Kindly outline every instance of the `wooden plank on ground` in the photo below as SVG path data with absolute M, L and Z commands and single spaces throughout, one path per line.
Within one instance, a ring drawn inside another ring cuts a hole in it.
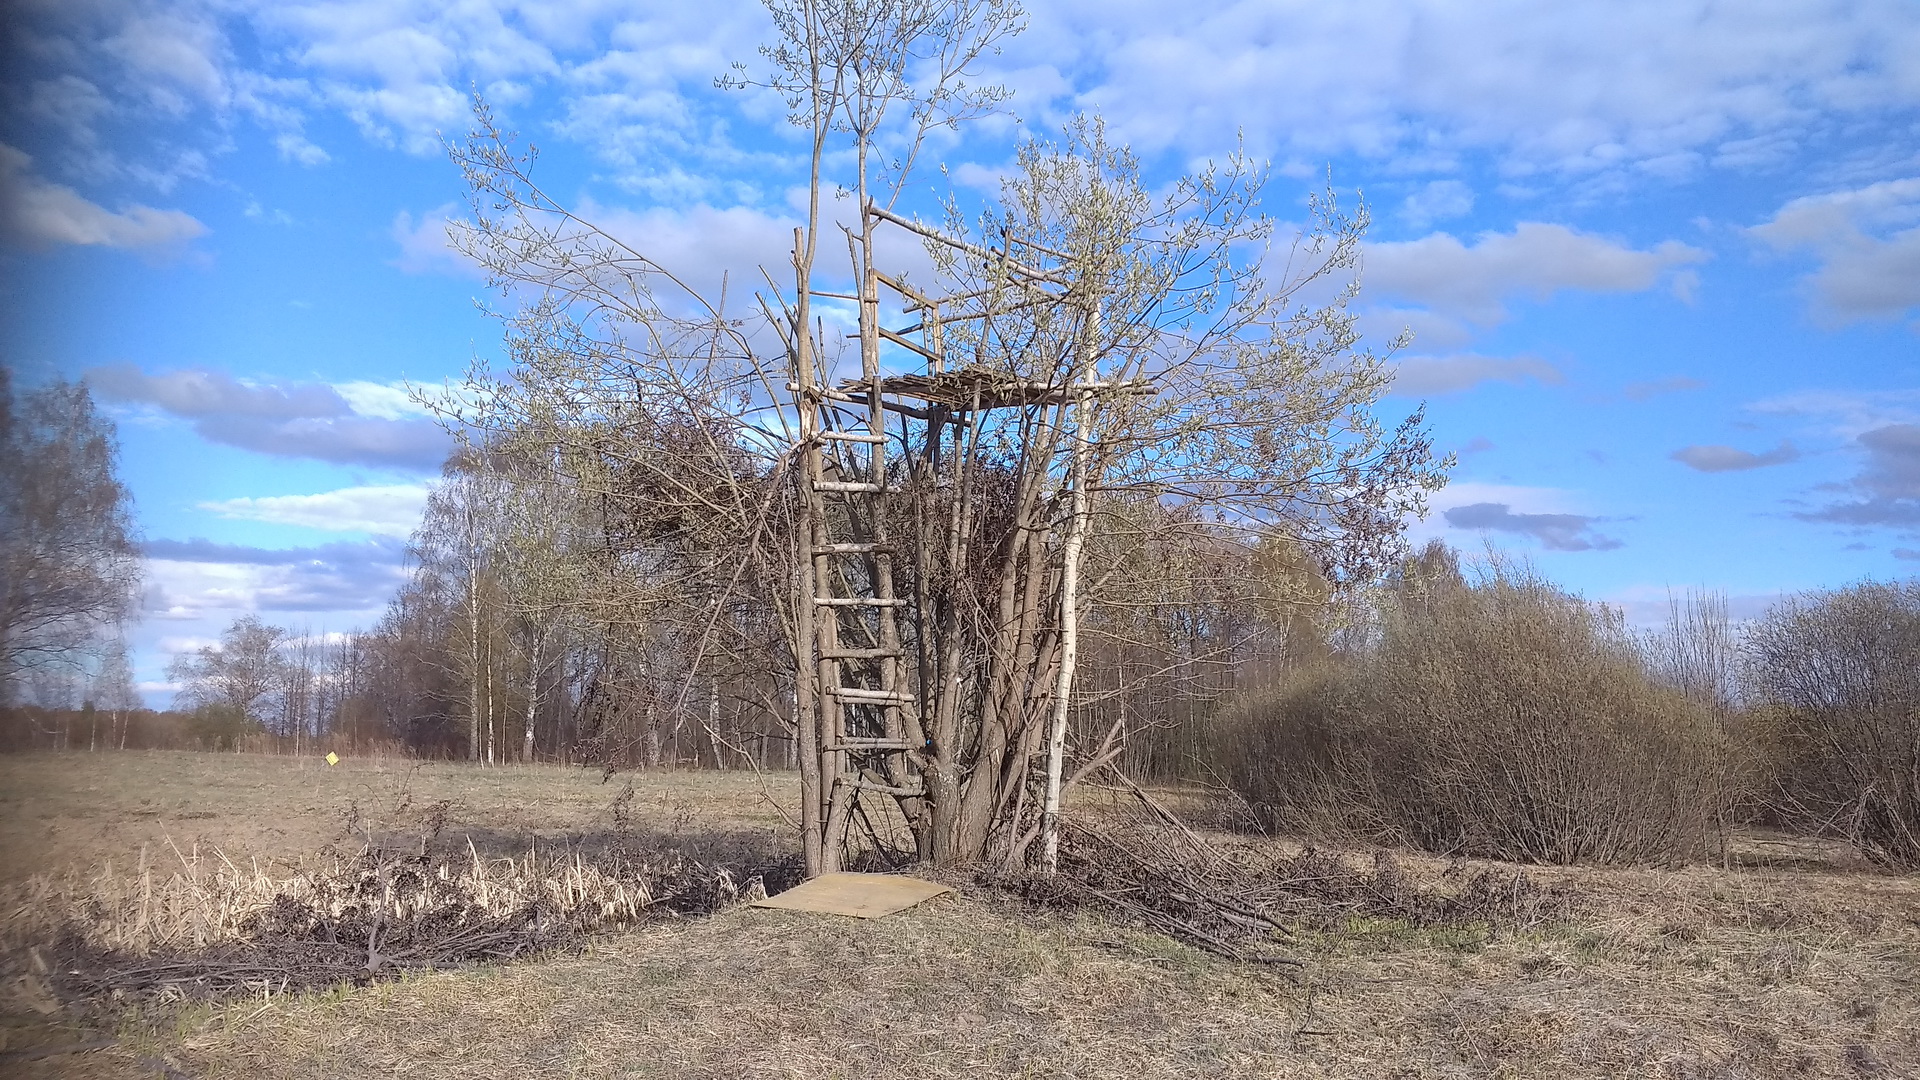
M 824 874 L 777 895 L 752 902 L 751 906 L 833 914 L 864 918 L 877 918 L 906 909 L 934 896 L 953 891 L 947 885 L 902 875 L 839 872 Z

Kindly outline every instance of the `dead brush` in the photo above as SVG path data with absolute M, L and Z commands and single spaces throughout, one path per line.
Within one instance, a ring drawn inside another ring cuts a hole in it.
M 486 858 L 470 845 L 464 854 L 410 853 L 369 846 L 290 874 L 275 875 L 254 862 L 236 862 L 217 850 L 174 851 L 173 866 L 140 865 L 131 876 L 107 866 L 94 873 L 32 878 L 11 889 L 0 909 L 0 981 L 42 980 L 66 1000 L 151 994 L 172 999 L 258 988 L 301 988 L 371 980 L 404 972 L 519 956 L 575 944 L 587 935 L 675 915 L 707 913 L 797 881 L 797 871 L 785 861 L 754 867 L 705 862 L 677 852 L 530 850 L 516 858 Z
M 1570 917 L 1576 901 L 1566 886 L 1542 886 L 1522 871 L 1486 869 L 1451 873 L 1440 883 L 1416 883 L 1390 851 L 1376 851 L 1370 866 L 1359 865 L 1343 855 L 1310 847 L 1289 855 L 1265 845 L 1216 848 L 1163 812 L 1100 828 L 1066 820 L 1058 875 L 988 875 L 981 880 L 1043 907 L 1099 906 L 1209 952 L 1232 959 L 1282 965 L 1300 964 L 1288 948 L 1299 932 L 1338 933 L 1360 922 L 1386 921 L 1409 929 L 1467 931 L 1490 938 L 1497 931 L 1529 928 Z

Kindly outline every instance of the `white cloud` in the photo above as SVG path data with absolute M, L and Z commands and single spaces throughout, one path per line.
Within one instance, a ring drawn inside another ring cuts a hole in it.
M 227 518 L 300 526 L 325 531 L 363 532 L 379 536 L 406 537 L 418 526 L 431 488 L 420 484 L 355 486 L 319 494 L 246 497 L 198 504 L 200 508 Z
M 1604 602 L 1623 612 L 1629 624 L 1642 629 L 1662 629 L 1668 621 L 1674 601 L 1686 597 L 1692 586 L 1637 584 L 1617 590 L 1602 598 Z M 1776 592 L 1754 593 L 1722 593 L 1729 617 L 1736 623 L 1760 619 L 1784 594 Z
M 1475 202 L 1475 194 L 1466 184 L 1456 180 L 1437 180 L 1424 185 L 1406 198 L 1402 203 L 1401 216 L 1416 228 L 1425 228 L 1434 222 L 1459 217 L 1471 211 Z
M 161 651 L 169 653 L 194 652 L 204 648 L 216 648 L 221 644 L 217 637 L 175 636 L 162 637 L 156 644 Z M 168 684 L 158 684 L 157 688 L 163 688 Z
M 1852 440 L 1871 430 L 1893 424 L 1920 423 L 1920 390 L 1849 391 L 1807 390 L 1761 400 L 1745 406 L 1749 411 L 1769 415 L 1799 416 L 1817 420 L 1820 433 Z
M 160 14 L 132 16 L 105 44 L 105 49 L 126 64 L 152 99 L 168 112 L 185 113 L 193 100 L 217 106 L 226 104 L 229 94 L 225 71 L 227 64 L 224 36 L 211 22 L 197 21 L 178 11 Z
M 1383 304 L 1365 307 L 1356 312 L 1356 327 L 1368 341 L 1379 342 L 1391 341 L 1403 332 L 1411 332 L 1413 343 L 1426 348 L 1446 348 L 1462 346 L 1474 339 L 1473 329 L 1458 320 L 1421 308 L 1403 307 Z
M 1455 4 L 1446 0 L 1360 0 L 1335 6 L 1298 0 L 1232 0 L 1167 16 L 1165 5 L 1139 0 L 1057 0 L 1031 6 L 1031 29 L 981 74 L 1005 79 L 1029 121 L 1048 126 L 1070 109 L 1099 108 L 1120 136 L 1150 152 L 1216 153 L 1244 131 L 1256 152 L 1317 167 L 1328 155 L 1352 152 L 1390 159 L 1402 174 L 1451 170 L 1468 152 L 1493 152 L 1508 183 L 1535 183 L 1539 174 L 1682 177 L 1702 169 L 1778 166 L 1828 134 L 1896 122 L 1920 102 L 1920 16 L 1904 0 L 1763 0 L 1742 5 L 1632 0 L 1606 5 Z M 474 0 L 450 5 L 408 0 L 242 0 L 224 5 L 34 4 L 25 10 L 37 48 L 68 76 L 113 89 L 116 104 L 141 102 L 216 140 L 235 111 L 265 125 L 288 160 L 315 163 L 322 152 L 298 133 L 307 114 L 325 108 L 350 117 L 370 138 L 429 155 L 462 126 L 470 86 L 514 109 L 553 91 L 559 116 L 550 128 L 590 149 L 630 187 L 721 203 L 745 198 L 714 186 L 752 182 L 767 170 L 743 167 L 757 149 L 730 133 L 739 112 L 755 127 L 784 111 L 769 93 L 717 94 L 710 81 L 768 38 L 768 15 L 755 0 L 615 5 L 601 0 Z M 1444 179 L 1407 200 L 1413 220 L 1442 221 L 1465 201 Z
M 1777 251 L 1805 251 L 1813 253 L 1821 265 L 1805 280 L 1817 313 L 1826 319 L 1842 323 L 1864 319 L 1897 318 L 1920 305 L 1920 177 L 1879 182 L 1862 188 L 1799 198 L 1784 205 L 1770 220 L 1747 231 Z
M 743 206 L 720 208 L 701 204 L 681 209 L 655 207 L 639 211 L 603 206 L 585 199 L 577 213 L 674 274 L 705 297 L 719 298 L 723 275 L 727 278 L 730 309 L 742 313 L 754 290 L 766 286 L 755 268 L 764 266 L 777 282 L 789 279 L 793 230 L 800 219 Z M 877 234 L 876 245 L 879 264 L 922 281 L 931 268 L 922 240 L 902 228 L 884 227 Z M 825 283 L 850 276 L 844 245 L 822 249 L 817 271 Z M 823 200 L 823 222 L 851 222 L 855 220 L 851 198 Z M 672 303 L 670 294 L 663 286 L 657 292 L 662 303 Z
M 1471 246 L 1442 231 L 1414 241 L 1367 244 L 1364 280 L 1369 290 L 1419 303 L 1441 313 L 1487 327 L 1507 319 L 1506 301 L 1518 294 L 1544 300 L 1561 291 L 1638 292 L 1653 288 L 1667 271 L 1706 260 L 1706 252 L 1671 239 L 1644 250 L 1554 224 L 1522 222 L 1510 233 L 1485 232 Z
M 330 156 L 325 150 L 309 141 L 303 136 L 294 132 L 284 132 L 275 137 L 275 146 L 282 160 L 290 161 L 309 166 L 316 166 L 324 164 L 331 160 Z
M 748 272 L 757 265 L 773 271 L 790 258 L 794 221 L 748 207 L 718 208 L 699 204 L 682 210 L 659 208 L 637 211 L 587 204 L 581 215 L 704 291 L 716 296 L 722 272 Z M 735 289 L 752 289 L 755 285 L 736 280 Z
M 1398 396 L 1423 397 L 1440 395 L 1466 390 L 1488 381 L 1519 383 L 1529 380 L 1556 386 L 1564 381 L 1563 372 L 1537 357 L 1496 358 L 1469 353 L 1445 356 L 1411 356 L 1398 360 L 1392 393 Z
M 203 224 L 185 212 L 133 205 L 120 212 L 112 212 L 86 199 L 71 188 L 44 180 L 30 173 L 31 157 L 15 148 L 0 143 L 0 236 L 19 247 L 42 248 L 64 245 L 88 245 L 159 251 L 177 248 L 209 231 Z
M 454 204 L 449 203 L 416 217 L 404 209 L 396 215 L 389 234 L 400 249 L 394 265 L 409 273 L 435 273 L 486 280 L 485 270 L 451 246 L 448 235 L 448 219 L 455 209 Z
M 265 549 L 195 539 L 186 541 L 158 540 L 144 543 L 148 584 L 143 605 L 148 615 L 178 624 L 201 620 L 220 612 L 245 611 L 280 612 L 357 612 L 382 605 L 405 575 L 404 542 L 382 537 L 364 541 L 338 541 L 305 548 Z
M 388 420 L 397 420 L 431 415 L 430 411 L 413 399 L 411 386 L 405 383 L 377 383 L 366 381 L 351 381 L 331 384 L 333 390 L 346 400 L 357 415 Z
M 91 151 L 98 138 L 94 124 L 114 109 L 105 94 L 92 81 L 69 73 L 36 82 L 30 87 L 24 114 L 57 130 L 68 139 L 74 150 Z
M 1596 5 L 1459 4 L 1441 0 L 1361 0 L 1335 5 L 1296 0 L 1240 0 L 1182 10 L 1177 19 L 1149 0 L 1070 0 L 1033 10 L 1034 30 L 1010 48 L 1006 66 L 1054 68 L 1079 91 L 1054 106 L 1098 106 L 1123 136 L 1142 146 L 1214 150 L 1243 129 L 1256 144 L 1313 156 L 1343 152 L 1444 161 L 1449 150 L 1490 148 L 1508 159 L 1510 171 L 1555 170 L 1570 173 L 1700 169 L 1709 156 L 1736 163 L 1766 154 L 1763 140 L 1787 139 L 1797 146 L 1853 117 L 1898 116 L 1920 103 L 1920 14 L 1901 0 L 1766 2 L 1727 5 L 1642 0 Z
M 150 375 L 133 366 L 121 364 L 88 369 L 83 375 L 105 398 L 151 406 L 193 421 L 196 432 L 210 441 L 266 454 L 417 471 L 437 470 L 450 448 L 450 436 L 422 410 L 405 408 L 392 388 L 370 383 L 347 383 L 344 389 L 323 383 L 247 382 L 217 370 L 189 369 Z M 357 395 L 370 411 L 362 413 L 348 395 Z

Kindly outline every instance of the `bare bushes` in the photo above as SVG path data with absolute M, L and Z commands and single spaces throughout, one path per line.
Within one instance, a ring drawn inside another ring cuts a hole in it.
M 1431 549 L 1404 571 L 1380 599 L 1370 633 L 1322 668 L 1302 673 L 1272 693 L 1243 700 L 1224 719 L 1225 736 L 1234 742 L 1233 782 L 1269 826 L 1311 835 L 1347 835 L 1450 853 L 1541 863 L 1673 863 L 1705 855 L 1732 794 L 1724 738 L 1710 711 L 1650 679 L 1632 638 L 1615 614 L 1548 585 L 1526 570 L 1496 563 L 1469 585 L 1443 550 Z
M 1920 869 L 1920 580 L 1896 584 L 1866 583 L 1840 591 L 1791 598 L 1778 604 L 1747 635 L 1748 679 L 1773 716 L 1773 783 L 1778 804 L 1787 820 L 1844 838 L 1865 856 L 1884 867 Z
M 403 972 L 520 956 L 575 944 L 590 934 L 637 925 L 664 916 L 711 913 L 738 900 L 773 893 L 798 882 L 798 867 L 790 857 L 763 863 L 699 860 L 671 850 L 530 850 L 518 858 L 486 857 L 470 846 L 464 853 L 408 853 L 371 846 L 288 875 L 199 849 L 177 854 L 176 867 L 140 865 L 131 876 L 107 866 L 94 874 L 31 878 L 0 895 L 0 986 L 21 979 L 44 981 L 65 998 L 148 994 L 163 999 L 248 990 L 301 988 L 390 977 Z

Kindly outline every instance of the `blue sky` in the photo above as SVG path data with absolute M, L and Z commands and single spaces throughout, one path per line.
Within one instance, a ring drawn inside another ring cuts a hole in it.
M 1747 615 L 1781 592 L 1920 573 L 1920 7 L 1910 3 L 1621 3 L 1235 2 L 1190 6 L 1033 0 L 1028 30 L 987 66 L 1014 91 L 1013 111 L 936 148 L 953 184 L 977 190 L 1009 162 L 1016 139 L 1096 109 L 1160 179 L 1245 142 L 1276 166 L 1269 207 L 1289 219 L 1317 181 L 1363 193 L 1374 217 L 1360 306 L 1371 343 L 1414 329 L 1391 412 L 1425 401 L 1440 444 L 1461 454 L 1455 479 L 1416 534 L 1522 552 L 1563 584 L 1652 619 L 1671 588 L 1719 588 Z M 536 145 L 547 186 L 706 282 L 783 258 L 803 163 L 774 102 L 712 89 L 732 60 L 750 61 L 769 24 L 758 4 L 346 0 L 202 3 L 24 0 L 12 6 L 0 94 L 0 336 L 21 380 L 86 375 L 117 422 L 149 556 L 146 616 L 136 632 L 138 675 L 159 704 L 168 653 L 209 640 L 241 613 L 320 632 L 371 624 L 402 575 L 402 550 L 446 442 L 404 391 L 457 378 L 472 359 L 498 356 L 498 330 L 476 307 L 485 285 L 445 247 L 442 222 L 461 194 L 439 136 L 465 130 L 465 93 L 476 86 Z

